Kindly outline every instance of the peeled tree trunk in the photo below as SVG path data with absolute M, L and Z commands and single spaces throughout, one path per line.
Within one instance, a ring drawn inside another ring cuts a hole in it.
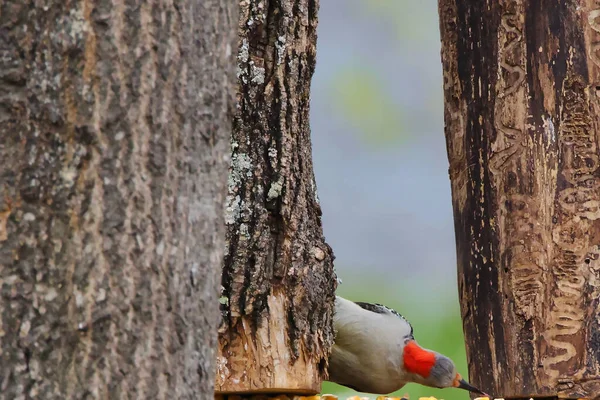
M 225 393 L 275 392 L 314 393 L 320 391 L 320 384 L 326 373 L 327 359 L 333 340 L 332 317 L 336 281 L 333 270 L 333 255 L 323 236 L 320 218 L 321 214 L 312 167 L 309 119 L 309 98 L 310 84 L 315 65 L 317 10 L 317 0 L 242 0 L 240 4 L 238 67 L 238 103 L 231 146 L 232 154 L 226 211 L 227 245 L 222 282 L 222 306 L 223 320 L 220 331 L 216 392 Z
M 15 0 L 0 2 L 0 300 L 0 395 L 2 399 L 165 398 L 208 399 L 213 397 L 215 354 L 217 343 L 219 274 L 225 240 L 222 208 L 226 194 L 227 160 L 233 105 L 236 4 L 218 0 L 136 1 L 39 1 Z
M 600 391 L 600 157 L 600 1 L 499 1 L 439 0 L 444 78 L 446 134 L 452 189 L 457 247 L 459 285 L 471 380 L 477 386 L 495 395 L 509 397 L 549 396 L 598 398 Z

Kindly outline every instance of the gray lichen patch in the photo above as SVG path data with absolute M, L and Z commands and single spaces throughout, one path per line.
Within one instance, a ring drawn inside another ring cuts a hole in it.
M 247 75 L 248 68 L 247 64 L 249 59 L 249 44 L 247 40 L 243 39 L 241 44 L 239 48 L 237 59 L 238 59 L 238 64 L 236 70 L 236 76 L 240 79 L 245 83 L 247 83 L 247 79 L 246 75 Z
M 238 59 L 241 63 L 245 63 L 248 62 L 249 58 L 249 44 L 247 40 L 243 39 L 238 52 Z
M 244 153 L 239 153 L 232 156 L 228 180 L 228 195 L 226 200 L 225 217 L 225 224 L 233 224 L 240 217 L 242 207 L 244 203 L 237 192 L 244 180 L 252 177 L 252 165 L 250 157 Z M 233 149 L 237 148 L 237 144 L 232 143 L 232 147 Z
M 265 68 L 259 67 L 255 66 L 257 65 L 252 64 L 251 67 L 251 79 L 253 83 L 262 84 L 264 83 L 265 79 Z
M 281 195 L 283 188 L 283 184 L 280 179 L 277 181 L 272 183 L 269 190 L 267 194 L 268 200 L 273 200 Z
M 241 237 L 244 238 L 249 238 L 249 228 L 247 224 L 245 223 L 241 223 L 239 226 L 239 232 Z
M 286 45 L 287 41 L 285 35 L 284 37 L 283 35 L 278 37 L 275 43 L 275 47 L 277 51 L 277 65 L 281 65 L 285 57 L 286 51 Z
M 268 154 L 271 167 L 274 169 L 276 169 L 278 164 L 278 151 L 276 147 L 275 146 L 271 146 L 268 150 Z
M 238 154 L 235 154 L 232 156 L 230 172 L 228 182 L 228 189 L 230 193 L 235 190 L 241 183 L 245 177 L 252 177 L 252 165 L 250 157 L 247 154 L 242 153 Z
M 315 203 L 320 204 L 320 200 L 318 195 L 317 184 L 316 186 L 316 181 L 313 177 L 313 179 L 311 182 L 311 187 L 314 194 Z
M 50 34 L 50 38 L 57 48 L 63 48 L 63 50 L 74 48 L 81 48 L 85 39 L 86 34 L 90 29 L 88 21 L 85 20 L 83 10 L 82 8 L 74 8 L 70 10 L 69 15 L 63 15 L 58 21 L 58 26 L 63 28 L 51 33 Z
M 225 223 L 229 225 L 230 224 L 234 224 L 239 217 L 242 204 L 243 204 L 239 195 L 234 196 L 228 195 L 226 200 L 225 217 Z

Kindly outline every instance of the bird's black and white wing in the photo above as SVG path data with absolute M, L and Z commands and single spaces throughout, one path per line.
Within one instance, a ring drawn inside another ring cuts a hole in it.
M 410 327 L 410 336 L 414 338 L 413 328 L 409 321 L 403 316 L 395 310 L 384 305 L 376 303 L 353 302 L 362 308 L 369 311 L 379 314 L 385 314 L 393 316 L 402 320 Z

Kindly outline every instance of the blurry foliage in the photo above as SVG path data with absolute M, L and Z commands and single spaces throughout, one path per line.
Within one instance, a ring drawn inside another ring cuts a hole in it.
M 349 68 L 342 71 L 332 78 L 330 90 L 333 97 L 333 107 L 344 116 L 345 120 L 361 133 L 368 144 L 382 145 L 399 139 L 403 121 L 401 109 L 386 92 L 384 85 L 369 69 Z
M 387 22 L 394 30 L 398 41 L 402 43 L 416 47 L 429 44 L 435 41 L 439 41 L 439 32 L 436 30 L 431 30 L 425 21 L 431 18 L 432 12 L 437 16 L 437 1 L 420 1 L 418 2 L 406 0 L 381 0 L 375 1 L 363 0 L 356 3 L 357 12 L 364 16 L 373 18 L 377 21 Z
M 406 118 L 402 105 L 395 100 L 390 92 L 391 84 L 386 84 L 384 80 L 393 80 L 391 77 L 380 78 L 375 68 L 379 60 L 372 60 L 372 64 L 356 68 L 356 63 L 350 62 L 335 75 L 331 79 L 330 91 L 334 108 L 359 134 L 366 144 L 381 147 L 398 143 L 410 136 L 408 132 L 415 133 L 413 129 L 432 113 L 431 107 L 411 111 L 411 118 Z M 413 49 L 411 53 L 416 53 L 425 46 L 439 46 L 439 31 L 431 28 L 431 14 L 435 15 L 437 21 L 437 1 L 414 2 L 406 0 L 361 0 L 348 3 L 355 8 L 355 18 L 372 22 L 373 29 L 392 29 L 393 39 L 399 46 L 393 47 L 389 51 L 405 52 L 407 47 Z M 406 62 L 420 62 L 418 57 L 408 57 Z M 435 92 L 436 98 L 439 98 L 439 93 Z M 435 86 L 429 90 L 439 89 Z
M 361 277 L 353 277 L 352 282 L 361 282 L 360 286 L 353 286 L 345 282 L 338 287 L 338 294 L 351 300 L 381 303 L 393 308 L 408 319 L 413 326 L 415 338 L 420 345 L 448 356 L 455 362 L 458 372 L 468 380 L 465 346 L 459 306 L 455 293 L 441 293 L 437 291 L 428 298 L 423 298 L 429 294 L 422 290 L 424 283 L 408 282 L 402 282 L 393 287 L 372 278 Z M 399 397 L 408 393 L 410 400 L 417 400 L 421 397 L 433 396 L 438 399 L 451 400 L 466 400 L 470 399 L 467 391 L 453 388 L 441 389 L 430 388 L 415 384 L 407 384 L 402 389 L 390 395 Z M 376 395 L 366 393 L 362 394 L 345 387 L 329 382 L 324 382 L 322 388 L 322 394 L 330 393 L 336 395 L 342 400 L 353 395 L 366 396 L 375 399 Z M 372 290 L 377 287 L 377 291 Z

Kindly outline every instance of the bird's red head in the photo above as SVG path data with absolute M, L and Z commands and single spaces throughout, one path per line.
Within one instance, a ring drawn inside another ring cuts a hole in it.
M 421 348 L 413 339 L 405 345 L 403 353 L 403 361 L 405 369 L 409 372 L 417 374 L 424 378 L 429 378 L 430 372 L 436 361 L 435 354 L 428 350 Z
M 428 386 L 441 388 L 448 387 L 456 387 L 487 396 L 484 392 L 466 382 L 456 370 L 453 362 L 447 357 L 422 348 L 413 340 L 410 340 L 404 347 L 403 356 L 404 367 L 407 372 L 415 374 L 421 377 L 421 379 L 416 379 L 417 382 Z

